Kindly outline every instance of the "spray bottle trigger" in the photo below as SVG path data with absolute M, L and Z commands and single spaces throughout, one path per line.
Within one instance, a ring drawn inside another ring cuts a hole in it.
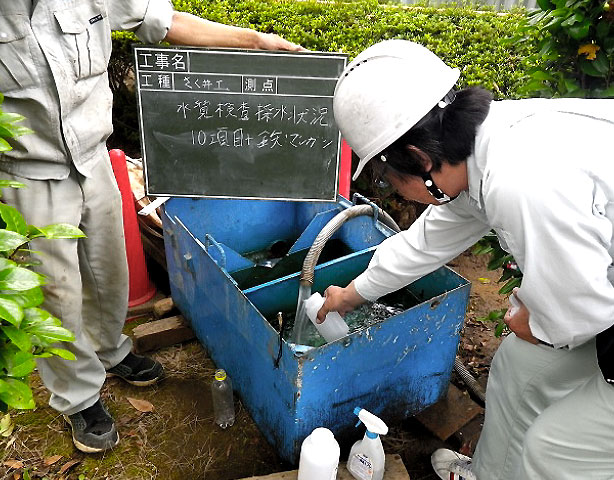
M 359 419 L 355 426 L 355 427 L 359 427 L 362 422 L 360 419 Z

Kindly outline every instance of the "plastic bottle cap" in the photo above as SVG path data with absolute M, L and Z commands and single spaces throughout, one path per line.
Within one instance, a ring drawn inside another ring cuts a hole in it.
M 328 429 L 323 427 L 319 427 L 314 429 L 311 435 L 314 442 L 320 442 L 323 444 L 327 444 L 325 443 L 330 441 L 334 440 L 334 434 Z
M 215 373 L 215 380 L 220 381 L 222 381 L 226 379 L 227 377 L 226 371 L 222 369 L 218 369 Z

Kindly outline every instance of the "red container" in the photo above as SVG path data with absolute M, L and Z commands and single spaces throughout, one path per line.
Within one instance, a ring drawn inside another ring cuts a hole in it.
M 140 305 L 152 299 L 156 292 L 155 287 L 149 279 L 145 257 L 141 239 L 134 199 L 130 183 L 124 151 L 118 149 L 114 149 L 109 151 L 113 171 L 121 194 L 123 219 L 129 275 L 129 307 Z
M 350 192 L 351 170 L 351 155 L 352 153 L 351 149 L 344 139 L 341 147 L 341 154 L 339 174 L 339 194 L 346 198 L 346 199 L 350 199 Z

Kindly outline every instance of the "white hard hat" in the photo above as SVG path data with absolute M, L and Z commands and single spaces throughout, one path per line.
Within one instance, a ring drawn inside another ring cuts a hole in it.
M 417 123 L 453 88 L 461 72 L 456 68 L 450 68 L 438 57 L 422 45 L 409 41 L 397 39 L 380 42 L 361 52 L 346 68 L 337 81 L 333 102 L 334 117 L 342 135 L 361 160 L 352 180 L 356 179 L 370 159 L 397 140 Z

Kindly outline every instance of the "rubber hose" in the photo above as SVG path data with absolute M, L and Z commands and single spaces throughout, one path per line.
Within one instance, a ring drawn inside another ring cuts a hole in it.
M 467 386 L 475 395 L 478 398 L 485 404 L 485 393 L 481 385 L 477 381 L 469 372 L 462 362 L 462 361 L 458 356 L 455 357 L 454 368 L 459 375 Z
M 326 243 L 343 224 L 348 220 L 358 216 L 367 215 L 373 215 L 374 209 L 372 206 L 366 204 L 362 205 L 355 205 L 344 210 L 331 219 L 320 232 L 314 241 L 303 263 L 300 279 L 301 284 L 307 283 L 310 287 L 313 283 L 315 266 Z M 401 230 L 394 220 L 384 211 L 377 207 L 378 215 L 382 222 L 397 233 Z

